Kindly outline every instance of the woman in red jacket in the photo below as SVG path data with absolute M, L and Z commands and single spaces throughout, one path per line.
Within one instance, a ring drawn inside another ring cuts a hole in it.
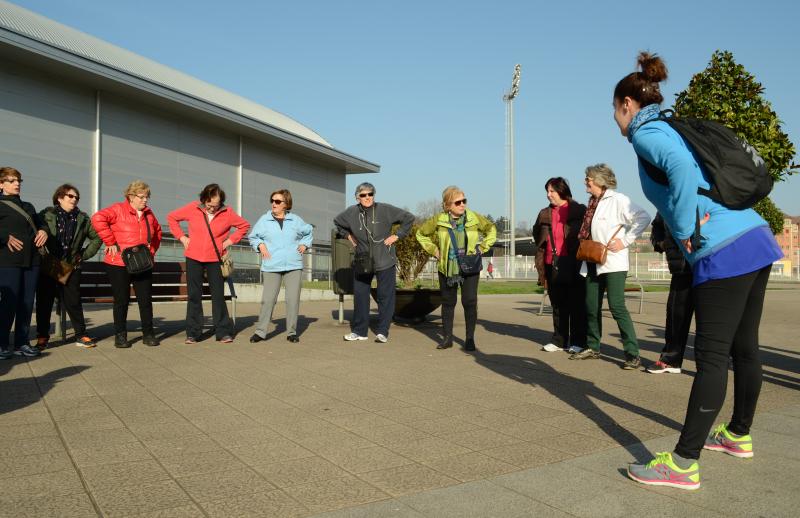
M 125 249 L 138 245 L 147 245 L 153 258 L 160 245 L 163 230 L 147 203 L 151 195 L 149 186 L 141 180 L 137 180 L 128 185 L 124 193 L 126 200 L 112 205 L 101 210 L 92 216 L 92 225 L 106 247 L 104 261 L 112 289 L 114 301 L 113 311 L 116 347 L 125 348 L 132 346 L 127 339 L 127 315 L 130 298 L 130 285 L 133 284 L 139 307 L 143 336 L 143 344 L 156 347 L 161 342 L 156 338 L 153 326 L 152 295 L 152 270 L 130 275 L 123 261 L 122 253 Z
M 217 341 L 224 343 L 232 343 L 234 331 L 224 298 L 224 281 L 221 270 L 221 259 L 227 252 L 228 247 L 240 241 L 248 231 L 250 227 L 249 223 L 232 209 L 224 205 L 226 197 L 224 192 L 218 184 L 208 184 L 199 195 L 200 203 L 192 202 L 169 213 L 167 217 L 171 233 L 183 243 L 185 249 L 188 295 L 186 322 L 186 344 L 195 344 L 202 333 L 203 324 L 202 289 L 204 271 L 208 279 L 212 303 L 212 315 Z M 185 220 L 188 224 L 188 236 L 179 224 Z M 236 231 L 230 234 L 233 227 Z

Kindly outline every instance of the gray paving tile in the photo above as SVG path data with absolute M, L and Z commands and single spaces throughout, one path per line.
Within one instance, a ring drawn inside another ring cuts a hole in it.
M 316 481 L 343 477 L 348 475 L 348 473 L 327 460 L 316 456 L 297 459 L 285 460 L 280 462 L 260 465 L 255 465 L 254 469 L 274 485 L 280 488 L 284 488 Z
M 202 434 L 163 438 L 142 439 L 142 443 L 152 455 L 158 458 L 173 456 L 191 453 L 204 453 L 224 449 L 221 445 L 207 436 Z
M 572 457 L 572 455 L 558 450 L 541 447 L 534 443 L 530 442 L 524 442 L 483 450 L 481 453 L 521 468 L 528 468 L 560 461 Z
M 26 455 L 32 455 L 44 453 L 56 453 L 64 451 L 64 447 L 60 438 L 56 436 L 39 436 L 41 437 L 17 438 L 0 441 L 0 459 L 7 457 L 16 457 Z
M 280 439 L 271 442 L 252 446 L 248 446 L 229 448 L 227 449 L 250 466 L 271 463 L 279 461 L 308 457 L 315 455 L 311 451 L 287 439 Z
M 0 457 L 0 479 L 12 477 L 19 477 L 72 469 L 72 463 L 65 450 L 60 452 L 44 453 L 31 455 Z
M 472 450 L 477 451 L 524 442 L 522 440 L 502 433 L 495 430 L 485 429 L 473 430 L 455 433 L 448 436 L 449 440 L 456 444 L 463 446 Z
M 2 481 L 3 490 L 0 494 L 0 506 L 16 506 L 19 501 L 32 498 L 52 496 L 53 497 L 84 493 L 84 488 L 74 468 L 46 473 L 6 478 Z
M 239 469 L 245 469 L 246 465 L 232 454 L 224 449 L 200 453 L 186 453 L 174 456 L 160 457 L 159 461 L 170 474 L 175 477 L 183 477 L 223 471 L 229 471 Z
M 127 485 L 136 485 L 168 480 L 170 476 L 159 463 L 151 459 L 139 461 L 115 463 L 85 466 L 81 468 L 82 475 L 87 484 L 94 489 L 110 489 Z
M 188 505 L 192 503 L 187 494 L 174 481 L 168 480 L 153 483 L 149 483 L 94 490 L 93 495 L 104 515 L 112 517 L 154 512 Z
M 0 425 L 0 437 L 7 439 L 19 439 L 29 437 L 56 436 L 57 431 L 53 423 L 49 422 L 21 424 Z
M 332 451 L 326 453 L 325 457 L 332 462 L 347 471 L 356 474 L 410 464 L 415 462 L 409 459 L 380 446 L 367 447 L 367 448 Z
M 371 485 L 354 477 L 343 477 L 337 479 L 325 480 L 287 488 L 286 492 L 312 512 L 320 512 L 348 507 L 389 498 L 387 494 Z
M 193 504 L 166 509 L 160 509 L 155 511 L 129 515 L 124 518 L 202 518 L 206 516 L 200 508 Z
M 420 492 L 432 489 L 459 484 L 459 481 L 421 464 L 411 464 L 365 473 L 358 476 L 364 480 L 393 496 L 397 496 Z
M 122 462 L 131 462 L 152 459 L 149 453 L 140 443 L 106 444 L 101 443 L 91 446 L 71 449 L 71 454 L 76 465 L 80 467 L 92 465 L 117 463 Z
M 315 515 L 315 518 L 424 518 L 424 515 L 407 506 L 398 500 L 393 499 L 364 505 Z
M 276 489 L 275 485 L 268 482 L 260 475 L 249 469 L 239 469 L 228 471 L 220 471 L 212 473 L 182 477 L 176 479 L 180 486 L 197 502 L 203 502 L 221 500 L 252 493 L 266 493 Z
M 418 461 L 431 460 L 444 457 L 469 453 L 471 449 L 446 440 L 438 437 L 426 437 L 420 439 L 388 445 L 387 448 L 407 458 Z
M 202 502 L 201 505 L 208 516 L 215 518 L 243 517 L 259 517 L 292 518 L 309 515 L 309 510 L 281 490 L 277 490 L 264 493 L 257 493 L 237 496 L 208 502 Z
M 460 481 L 465 482 L 492 477 L 498 475 L 519 470 L 520 468 L 476 452 L 466 454 L 446 457 L 430 460 L 422 461 L 423 464 Z
M 488 481 L 478 481 L 398 498 L 401 502 L 427 516 L 460 518 L 464 517 L 487 518 L 495 517 L 500 518 L 519 516 L 554 516 L 552 507 L 495 484 Z
M 82 518 L 99 516 L 88 495 L 84 493 L 61 496 L 50 495 L 26 499 L 19 501 L 13 506 L 0 505 L 0 518 L 31 518 L 48 517 L 69 518 Z

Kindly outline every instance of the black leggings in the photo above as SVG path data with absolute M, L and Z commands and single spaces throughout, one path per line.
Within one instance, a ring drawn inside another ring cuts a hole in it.
M 114 303 L 113 308 L 114 329 L 116 334 L 125 333 L 127 328 L 127 317 L 130 298 L 130 287 L 132 283 L 135 292 L 139 309 L 143 335 L 150 335 L 154 334 L 153 323 L 152 296 L 152 270 L 143 273 L 132 275 L 128 273 L 125 267 L 106 264 L 105 265 L 112 289 Z
M 694 287 L 696 329 L 695 354 L 697 372 L 691 390 L 684 426 L 675 450 L 681 457 L 699 459 L 700 451 L 725 399 L 728 373 L 728 361 L 732 356 L 734 372 L 734 401 L 733 412 L 728 428 L 734 434 L 748 434 L 753 421 L 762 381 L 758 336 L 765 292 L 771 265 L 760 270 L 735 277 L 709 281 Z
M 461 303 L 464 310 L 466 333 L 466 340 L 473 340 L 477 319 L 477 293 L 479 274 L 475 274 L 464 277 L 461 287 Z M 458 286 L 447 286 L 447 277 L 439 272 L 440 291 L 442 296 L 442 308 L 441 312 L 443 325 L 443 331 L 446 338 L 452 336 L 455 308 L 457 300 Z

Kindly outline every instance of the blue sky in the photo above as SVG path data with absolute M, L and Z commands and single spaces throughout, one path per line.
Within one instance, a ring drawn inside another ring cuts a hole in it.
M 546 201 L 542 184 L 553 175 L 570 179 L 576 199 L 585 201 L 581 183 L 585 166 L 605 161 L 618 173 L 619 189 L 652 211 L 639 186 L 634 153 L 612 120 L 611 97 L 615 82 L 633 69 L 638 50 L 658 51 L 670 68 L 670 79 L 661 87 L 668 105 L 694 74 L 704 69 L 715 49 L 729 50 L 759 80 L 791 140 L 800 147 L 800 74 L 796 23 L 800 16 L 800 3 L 787 1 L 688 1 L 623 3 L 597 0 L 554 2 L 525 1 L 483 2 L 468 0 L 345 1 L 157 0 L 16 0 L 19 5 L 251 99 L 286 114 L 313 129 L 338 148 L 382 165 L 381 174 L 350 176 L 347 191 L 363 180 L 376 184 L 379 200 L 414 209 L 418 203 L 438 198 L 445 185 L 458 184 L 465 190 L 472 210 L 497 216 L 506 212 L 505 111 L 502 95 L 510 85 L 514 64 L 522 64 L 521 89 L 515 104 L 517 220 L 531 220 Z M 787 213 L 800 216 L 800 177 L 777 185 L 772 198 Z

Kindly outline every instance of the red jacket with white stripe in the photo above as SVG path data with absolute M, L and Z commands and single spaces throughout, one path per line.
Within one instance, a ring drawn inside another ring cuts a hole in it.
M 138 216 L 137 212 L 127 200 L 112 205 L 100 210 L 92 216 L 91 221 L 94 228 L 106 247 L 117 245 L 120 253 L 112 255 L 106 250 L 104 262 L 116 266 L 124 266 L 121 252 L 127 248 L 147 243 L 147 223 L 150 228 L 150 252 L 154 256 L 160 245 L 162 237 L 162 229 L 150 207 L 144 207 L 141 220 Z
M 218 258 L 212 243 L 208 228 L 204 220 L 207 220 L 206 210 L 197 202 L 192 202 L 169 213 L 167 217 L 170 230 L 175 238 L 179 239 L 186 234 L 181 227 L 180 223 L 186 221 L 188 225 L 189 246 L 185 251 L 185 256 L 200 262 L 218 262 Z M 250 224 L 232 209 L 223 205 L 214 215 L 209 223 L 219 252 L 224 255 L 222 244 L 225 239 L 229 239 L 233 244 L 237 243 L 246 235 L 250 228 Z M 236 231 L 231 234 L 231 229 L 235 227 Z

